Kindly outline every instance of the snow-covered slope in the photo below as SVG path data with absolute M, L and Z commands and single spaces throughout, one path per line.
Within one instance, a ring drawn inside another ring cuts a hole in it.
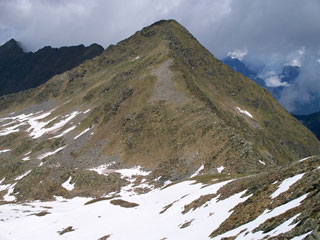
M 158 188 L 146 183 L 123 187 L 120 191 L 111 193 L 99 198 L 89 198 L 77 197 L 68 199 L 58 196 L 52 201 L 33 201 L 22 204 L 15 203 L 0 205 L 0 239 L 124 239 L 211 239 L 222 239 L 226 237 L 237 237 L 234 239 L 266 239 L 285 236 L 289 238 L 303 239 L 307 236 L 317 236 L 317 229 L 312 226 L 313 221 L 318 221 L 319 212 L 316 212 L 314 220 L 308 216 L 310 210 L 317 211 L 319 196 L 318 190 L 304 184 L 312 185 L 320 175 L 320 159 L 311 158 L 279 171 L 283 176 L 278 176 L 276 172 L 262 175 L 226 180 L 212 179 L 205 184 L 193 179 Z M 123 177 L 132 181 L 139 176 L 146 176 L 146 173 L 135 168 L 121 170 Z M 71 177 L 63 185 L 68 191 L 72 191 L 74 186 L 70 183 Z M 148 187 L 153 190 L 146 193 L 138 193 L 136 190 L 142 187 Z M 248 214 L 248 208 L 254 213 L 244 222 L 243 215 Z M 241 219 L 230 226 L 227 222 L 237 217 Z M 256 187 L 262 183 L 264 187 L 257 190 Z M 261 199 L 260 194 L 266 195 L 265 199 Z M 10 186 L 0 185 L 3 189 Z M 294 177 L 287 177 L 293 173 Z

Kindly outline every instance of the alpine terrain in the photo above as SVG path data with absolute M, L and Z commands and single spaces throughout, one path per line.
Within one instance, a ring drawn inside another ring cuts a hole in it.
M 316 137 L 285 110 L 280 105 L 268 92 L 253 81 L 236 72 L 217 59 L 208 51 L 183 27 L 174 20 L 163 20 L 141 30 L 129 38 L 109 47 L 100 55 L 70 70 L 54 76 L 50 80 L 38 87 L 14 94 L 5 95 L 0 98 L 0 232 L 0 239 L 222 239 L 320 239 L 320 144 Z

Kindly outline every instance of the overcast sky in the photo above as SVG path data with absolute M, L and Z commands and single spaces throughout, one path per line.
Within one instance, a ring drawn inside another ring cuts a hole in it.
M 161 19 L 175 19 L 183 25 L 207 48 L 218 58 L 223 58 L 230 52 L 234 52 L 253 68 L 263 74 L 267 72 L 279 73 L 283 65 L 287 64 L 300 65 L 303 72 L 308 70 L 308 74 L 302 72 L 301 76 L 308 76 L 308 80 L 299 78 L 294 91 L 286 91 L 286 96 L 282 98 L 282 102 L 290 111 L 294 111 L 296 101 L 300 93 L 305 95 L 310 94 L 310 86 L 316 86 L 312 89 L 320 89 L 320 80 L 317 74 L 320 66 L 320 20 L 320 0 L 160 0 L 52 0 L 0 0 L 0 45 L 11 38 L 13 38 L 22 43 L 26 50 L 34 51 L 47 45 L 55 47 L 96 43 L 106 47 L 128 37 L 143 27 Z M 308 97 L 305 96 L 304 101 L 308 103 Z M 309 67 L 304 66 L 309 63 Z

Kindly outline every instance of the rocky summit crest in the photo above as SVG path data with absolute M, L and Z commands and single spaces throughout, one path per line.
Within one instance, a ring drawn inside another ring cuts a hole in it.
M 215 58 L 183 27 L 174 20 L 158 22 L 137 32 L 133 36 L 107 48 L 101 55 L 53 78 L 37 88 L 0 98 L 0 178 L 6 187 L 2 194 L 4 199 L 21 201 L 38 199 L 47 200 L 59 195 L 69 199 L 77 196 L 97 198 L 91 201 L 108 201 L 115 197 L 125 198 L 122 191 L 142 194 L 166 185 L 170 189 L 184 185 L 193 187 L 183 180 L 192 179 L 209 185 L 223 181 L 217 190 L 228 180 L 237 179 L 233 186 L 229 185 L 220 192 L 226 198 L 238 193 L 239 202 L 246 202 L 236 209 L 233 219 L 237 219 L 246 205 L 250 208 L 243 223 L 253 221 L 250 210 L 254 207 L 249 202 L 252 195 L 259 197 L 273 192 L 275 187 L 266 188 L 264 194 L 258 190 L 274 181 L 283 181 L 290 176 L 289 170 L 300 158 L 319 154 L 320 146 L 315 136 L 304 127 L 275 101 L 269 93 L 252 81 L 231 69 Z M 214 190 L 218 185 L 212 185 L 212 195 L 207 187 L 200 196 L 192 198 L 184 207 L 184 214 L 218 198 Z M 230 220 L 231 208 L 225 214 L 226 219 L 221 221 L 221 228 L 212 228 L 206 236 L 216 237 L 238 226 L 236 222 Z M 309 164 L 293 167 L 295 175 L 307 168 L 311 171 L 316 169 L 318 161 L 315 156 Z M 139 204 L 122 199 L 109 204 L 139 208 Z M 274 205 L 271 200 L 261 203 L 261 212 L 270 205 L 274 208 L 284 203 L 282 198 Z M 184 196 L 179 196 L 180 200 L 174 199 L 159 212 L 165 215 L 169 211 L 175 200 L 180 201 Z M 192 218 L 178 226 L 182 229 L 192 226 Z M 273 171 L 286 172 L 285 178 L 278 179 Z M 264 231 L 275 225 L 271 223 L 260 228 Z M 289 199 L 296 199 L 291 194 Z M 181 185 L 173 185 L 181 181 Z M 229 233 L 225 236 L 235 236 Z

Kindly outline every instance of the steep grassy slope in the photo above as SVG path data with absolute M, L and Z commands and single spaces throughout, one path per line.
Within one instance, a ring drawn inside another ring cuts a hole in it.
M 121 177 L 115 170 L 139 165 L 151 172 L 146 179 L 157 186 L 169 180 L 174 181 L 186 179 L 202 166 L 200 174 L 221 174 L 235 176 L 253 174 L 270 170 L 278 166 L 284 166 L 302 157 L 318 154 L 320 150 L 320 144 L 312 134 L 287 112 L 262 88 L 252 81 L 235 72 L 214 57 L 196 41 L 190 33 L 174 20 L 158 22 L 138 32 L 131 37 L 107 48 L 100 56 L 60 75 L 56 76 L 40 87 L 0 98 L 0 147 L 11 150 L 0 154 L 0 179 L 5 178 L 5 184 L 17 182 L 16 178 L 30 170 L 33 170 L 18 182 L 13 191 L 19 200 L 28 199 L 49 199 L 55 194 L 71 197 L 76 195 L 91 196 L 100 196 L 108 192 L 116 191 L 129 182 Z M 88 170 L 108 163 L 110 175 L 105 176 Z M 70 178 L 75 188 L 71 191 L 67 191 L 60 186 Z

